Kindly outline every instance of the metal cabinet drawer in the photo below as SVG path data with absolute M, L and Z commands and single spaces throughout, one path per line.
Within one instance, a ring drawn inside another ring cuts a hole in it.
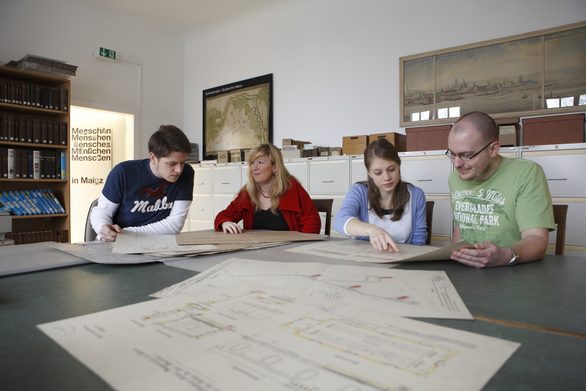
M 213 189 L 215 194 L 221 193 L 224 194 L 229 194 L 233 196 L 239 191 L 242 186 L 242 180 L 241 165 L 233 165 L 231 166 L 217 166 L 214 168 L 213 181 Z
M 194 185 L 193 194 L 211 194 L 213 189 L 213 167 L 209 167 L 193 166 L 194 170 Z
M 534 161 L 541 165 L 545 173 L 552 196 L 557 197 L 586 197 L 586 176 L 585 172 L 586 166 L 586 150 L 579 153 L 565 153 L 544 155 L 536 152 L 528 152 L 523 154 L 523 158 Z
M 349 159 L 342 159 L 344 160 L 311 161 L 309 164 L 309 178 L 310 182 L 309 189 L 310 194 L 345 194 L 350 185 L 349 168 Z
M 249 165 L 247 164 L 245 164 L 241 166 L 241 182 L 242 186 L 245 186 L 248 182 Z
M 189 212 L 189 220 L 212 220 L 215 218 L 213 196 L 211 195 L 194 195 L 194 196 Z
M 290 174 L 294 176 L 304 188 L 308 191 L 308 187 L 309 183 L 308 178 L 309 177 L 308 170 L 308 164 L 306 160 L 301 162 L 289 162 L 285 163 L 285 165 Z
M 416 186 L 421 188 L 426 194 L 449 194 L 448 178 L 451 171 L 451 163 L 449 159 L 444 156 L 436 156 L 432 157 L 416 157 L 402 158 L 401 171 L 401 175 L 403 180 L 411 183 Z
M 354 183 L 367 180 L 367 172 L 366 168 L 364 164 L 364 158 L 352 158 L 350 165 L 350 172 L 351 178 L 350 185 L 353 185 Z
M 213 198 L 214 210 L 214 219 L 217 214 L 225 209 L 235 197 L 235 195 L 221 195 L 215 194 Z
M 189 227 L 190 231 L 210 230 L 214 228 L 213 223 L 213 221 L 212 221 L 211 221 L 189 220 Z

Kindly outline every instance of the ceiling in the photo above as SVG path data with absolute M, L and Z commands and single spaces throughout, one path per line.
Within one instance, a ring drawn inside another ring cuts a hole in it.
M 132 15 L 149 23 L 156 23 L 177 31 L 184 32 L 227 20 L 286 0 L 145 0 L 73 0 L 79 3 L 89 4 L 94 7 L 106 9 L 121 14 Z

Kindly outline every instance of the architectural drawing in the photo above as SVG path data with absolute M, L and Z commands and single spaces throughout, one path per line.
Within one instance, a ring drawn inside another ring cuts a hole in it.
M 343 241 L 327 241 L 311 243 L 285 250 L 287 251 L 330 258 L 340 259 L 357 262 L 384 263 L 404 262 L 446 260 L 450 259 L 450 254 L 457 249 L 468 245 L 463 241 L 445 247 L 423 246 L 398 243 L 399 252 L 379 251 L 373 248 L 369 241 L 361 240 L 345 240 Z
M 248 284 L 252 287 L 256 286 L 286 290 L 288 294 L 307 298 L 311 305 L 338 308 L 340 312 L 345 307 L 356 305 L 376 310 L 389 311 L 399 316 L 465 319 L 473 319 L 445 272 L 441 271 L 419 271 L 386 269 L 370 267 L 337 265 L 330 265 L 318 263 L 294 263 L 272 262 L 247 259 L 231 258 L 195 276 L 157 292 L 152 296 L 161 298 L 190 293 L 193 287 L 200 289 L 195 284 L 203 284 L 214 289 L 222 289 L 235 285 Z
M 438 390 L 479 390 L 518 347 L 517 343 L 433 325 L 355 306 L 340 314 L 335 310 L 310 306 L 306 299 L 292 296 L 279 289 L 254 289 L 238 295 L 229 288 L 213 289 L 202 284 L 190 294 L 155 300 L 70 319 L 43 324 L 39 328 L 115 388 L 122 390 L 232 390 L 236 389 L 263 390 L 287 389 L 296 390 Z

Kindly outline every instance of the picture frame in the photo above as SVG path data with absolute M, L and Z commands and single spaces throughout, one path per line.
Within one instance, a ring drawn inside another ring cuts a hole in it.
M 216 159 L 219 152 L 226 152 L 232 150 L 253 148 L 263 143 L 272 143 L 273 137 L 273 74 L 268 74 L 203 90 L 203 123 L 202 130 L 203 160 Z
M 400 126 L 404 127 L 446 123 L 453 123 L 459 116 L 471 111 L 484 111 L 496 119 L 501 118 L 586 110 L 586 21 L 574 24 L 429 52 L 407 56 L 400 58 Z

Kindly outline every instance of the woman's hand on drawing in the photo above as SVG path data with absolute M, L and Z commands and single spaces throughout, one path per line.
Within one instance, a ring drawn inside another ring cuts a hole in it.
M 238 234 L 243 232 L 242 228 L 236 223 L 228 221 L 225 222 L 221 224 L 224 233 Z
M 369 228 L 368 233 L 369 238 L 372 245 L 377 251 L 383 251 L 398 252 L 399 250 L 397 245 L 388 233 L 376 225 L 371 225 L 373 226 Z

